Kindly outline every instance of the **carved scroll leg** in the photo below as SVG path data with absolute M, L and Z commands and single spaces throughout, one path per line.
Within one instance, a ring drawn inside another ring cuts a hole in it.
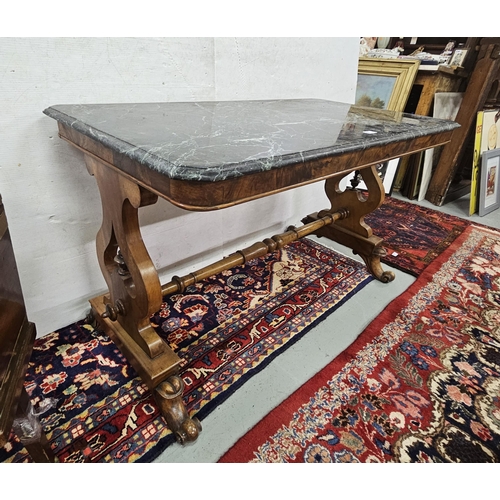
M 368 269 L 373 276 L 381 282 L 386 283 L 393 281 L 395 278 L 394 272 L 390 271 L 384 271 L 384 270 L 380 262 L 381 258 L 386 256 L 387 252 L 384 247 L 381 246 L 382 240 L 379 244 L 375 244 L 372 250 L 367 253 L 359 254 L 363 259 Z M 353 250 L 356 254 L 359 252 Z
M 184 384 L 181 378 L 177 376 L 172 376 L 159 384 L 154 391 L 154 396 L 156 401 L 160 408 L 162 414 L 165 418 L 169 428 L 174 434 L 177 441 L 181 444 L 188 442 L 195 441 L 202 429 L 201 422 L 195 417 L 190 419 L 182 399 Z
M 368 189 L 368 198 L 360 192 L 353 189 L 340 190 L 339 185 L 342 177 L 326 179 L 325 190 L 331 204 L 331 208 L 305 217 L 304 222 L 318 219 L 326 214 L 337 211 L 344 206 L 349 210 L 349 218 L 337 221 L 336 225 L 327 226 L 318 230 L 315 234 L 326 237 L 350 248 L 362 258 L 371 274 L 380 281 L 386 283 L 394 280 L 395 274 L 391 271 L 384 271 L 381 264 L 380 260 L 386 253 L 382 239 L 374 235 L 371 229 L 364 221 L 364 217 L 379 207 L 386 195 L 375 165 L 359 171 Z

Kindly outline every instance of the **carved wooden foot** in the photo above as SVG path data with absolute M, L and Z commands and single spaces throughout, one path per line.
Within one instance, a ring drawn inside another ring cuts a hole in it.
M 16 414 L 16 419 L 13 427 L 18 437 L 27 450 L 34 462 L 39 463 L 52 463 L 57 461 L 40 423 L 39 417 L 35 413 L 31 402 L 25 388 L 23 386 Z
M 173 433 L 180 444 L 184 444 L 187 442 L 195 441 L 202 429 L 201 423 L 196 417 L 190 418 L 182 399 L 184 384 L 181 378 L 177 376 L 171 376 L 157 386 L 154 392 L 155 399 L 160 408 L 161 413 L 167 422 L 168 426 Z
M 381 282 L 386 283 L 393 281 L 395 278 L 394 272 L 390 271 L 384 271 L 381 265 L 380 261 L 381 257 L 384 257 L 387 253 L 386 249 L 380 246 L 376 246 L 370 255 L 360 254 L 364 261 L 368 269 L 373 276 Z

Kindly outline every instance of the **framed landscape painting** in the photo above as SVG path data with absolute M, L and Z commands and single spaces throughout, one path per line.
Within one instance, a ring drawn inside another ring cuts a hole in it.
M 358 68 L 358 78 L 356 91 L 355 104 L 359 106 L 364 106 L 403 112 L 416 77 L 420 63 L 419 59 L 392 59 L 370 58 L 360 58 Z
M 357 88 L 356 87 L 355 105 L 398 112 L 403 112 L 416 77 L 420 63 L 419 59 L 390 59 L 363 57 L 359 58 Z M 391 194 L 392 192 L 395 175 L 399 165 L 399 157 L 379 166 L 378 169 L 386 194 Z M 340 186 L 341 190 L 348 188 L 352 180 L 357 176 L 355 172 L 341 180 Z M 362 190 L 367 188 L 362 180 L 361 179 L 356 188 Z

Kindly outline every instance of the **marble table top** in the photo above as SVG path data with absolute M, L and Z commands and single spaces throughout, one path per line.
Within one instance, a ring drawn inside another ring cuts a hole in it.
M 459 126 L 455 122 L 395 112 L 353 106 L 349 104 L 318 99 L 286 99 L 279 100 L 229 101 L 56 105 L 43 110 L 46 115 L 101 143 L 105 146 L 173 179 L 207 181 L 218 181 L 316 159 L 334 156 L 450 130 Z

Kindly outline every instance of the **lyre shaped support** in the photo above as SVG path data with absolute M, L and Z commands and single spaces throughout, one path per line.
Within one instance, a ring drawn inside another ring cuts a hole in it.
M 160 309 L 162 300 L 160 280 L 142 239 L 138 217 L 138 208 L 156 203 L 158 197 L 110 168 L 100 165 L 96 168 L 97 158 L 86 155 L 87 167 L 96 180 L 101 194 L 103 217 L 102 225 L 96 237 L 97 254 L 100 266 L 109 291 L 109 300 L 106 306 L 106 312 L 103 316 L 120 323 L 137 344 L 151 359 L 164 352 L 167 346 L 150 325 L 150 316 Z
M 336 225 L 326 226 L 315 232 L 319 236 L 325 236 L 352 249 L 354 253 L 359 254 L 374 277 L 383 282 L 390 282 L 396 277 L 392 271 L 384 271 L 380 263 L 380 259 L 386 252 L 382 245 L 382 239 L 374 235 L 371 228 L 364 222 L 364 217 L 378 208 L 383 202 L 385 198 L 384 188 L 375 165 L 359 171 L 368 190 L 367 196 L 360 191 L 352 189 L 340 190 L 339 185 L 342 177 L 329 178 L 325 182 L 325 191 L 331 204 L 331 208 L 309 216 L 305 218 L 304 222 L 315 220 L 338 210 L 342 207 L 349 206 L 350 217 L 337 221 Z

